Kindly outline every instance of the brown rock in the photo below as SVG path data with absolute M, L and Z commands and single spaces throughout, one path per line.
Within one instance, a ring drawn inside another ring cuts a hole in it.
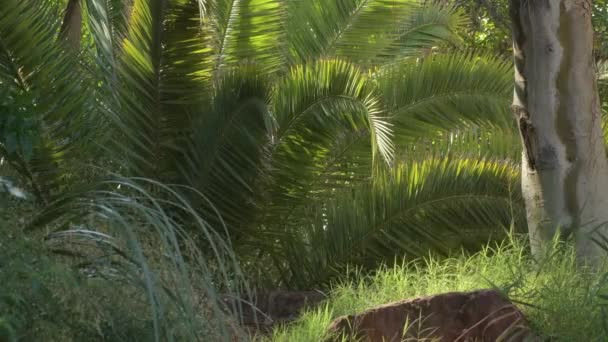
M 468 293 L 449 293 L 396 302 L 371 309 L 356 315 L 343 316 L 337 319 L 330 325 L 331 341 L 341 341 L 341 336 L 346 336 L 350 340 L 377 342 L 426 341 L 459 342 L 535 341 L 522 313 L 509 301 L 495 290 L 481 290 Z

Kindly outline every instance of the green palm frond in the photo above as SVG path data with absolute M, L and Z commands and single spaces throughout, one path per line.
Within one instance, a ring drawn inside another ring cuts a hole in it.
M 430 137 L 417 139 L 399 149 L 399 153 L 396 157 L 397 160 L 421 160 L 431 155 L 448 157 L 453 156 L 472 158 L 492 158 L 502 160 L 506 160 L 519 161 L 521 156 L 521 139 L 515 129 L 499 129 L 501 128 L 488 129 L 481 127 L 474 127 L 467 129 L 457 129 L 449 131 L 440 132 Z
M 132 147 L 124 153 L 130 163 L 130 167 L 141 174 L 149 174 L 157 176 L 161 167 L 159 160 L 164 152 L 166 133 L 161 105 L 162 91 L 161 76 L 163 25 L 165 13 L 165 1 L 135 1 L 128 33 L 123 45 L 123 52 L 120 63 L 120 69 L 121 85 L 125 91 L 121 93 L 120 103 L 115 107 L 116 115 L 114 119 L 124 138 Z
M 456 41 L 457 33 L 466 21 L 461 13 L 455 9 L 415 0 L 339 0 L 328 2 L 320 0 L 288 2 L 290 16 L 287 25 L 287 30 L 290 40 L 290 52 L 296 63 L 326 57 L 340 57 L 367 65 L 386 62 L 409 55 L 418 55 L 423 49 L 432 47 L 442 43 Z
M 396 169 L 373 182 L 340 192 L 332 199 L 321 203 L 298 216 L 303 220 L 296 224 L 299 229 L 277 237 L 284 247 L 270 252 L 275 254 L 277 260 L 284 260 L 278 267 L 289 274 L 283 277 L 290 280 L 292 286 L 306 286 L 316 282 L 324 282 L 343 271 L 347 265 L 358 265 L 370 268 L 404 257 L 410 259 L 426 256 L 430 250 L 446 255 L 463 247 L 474 250 L 491 239 L 500 239 L 513 221 L 517 224 L 524 222 L 522 202 L 519 187 L 518 167 L 514 164 L 489 160 L 451 159 L 431 158 L 420 162 L 399 165 Z
M 8 160 L 29 182 L 39 200 L 45 202 L 60 185 L 61 168 L 71 167 L 65 161 L 74 153 L 86 150 L 94 130 L 94 115 L 86 115 L 94 110 L 92 90 L 93 77 L 79 62 L 77 56 L 65 50 L 59 34 L 61 21 L 57 17 L 53 4 L 45 1 L 11 1 L 4 2 L 0 17 L 0 83 L 4 97 L 0 107 L 0 150 Z
M 99 76 L 107 78 L 106 82 L 116 85 L 115 77 L 117 72 L 119 57 L 121 54 L 122 43 L 126 36 L 131 7 L 131 1 L 107 0 L 86 0 L 86 6 L 87 14 L 86 18 L 93 41 L 93 45 L 95 49 L 93 52 L 96 57 L 97 66 L 102 68 Z
M 205 100 L 205 80 L 209 77 L 211 65 L 208 61 L 209 51 L 200 35 L 197 4 L 189 1 L 147 1 L 141 0 L 134 3 L 128 35 L 123 44 L 118 76 L 118 85 L 120 89 L 119 102 L 114 104 L 109 111 L 118 132 L 118 143 L 116 147 L 125 157 L 128 166 L 137 174 L 146 174 L 158 179 L 174 176 L 172 161 L 181 151 L 178 146 L 182 143 L 190 129 L 190 120 Z M 132 146 L 125 150 L 124 145 Z
M 274 84 L 270 77 L 260 75 L 248 68 L 233 71 L 216 84 L 212 105 L 196 124 L 193 143 L 182 166 L 187 184 L 203 190 L 215 199 L 215 205 L 222 209 L 222 215 L 231 227 L 243 228 L 257 224 L 252 215 L 256 208 L 265 216 L 275 216 L 279 212 L 303 202 L 307 198 L 327 189 L 329 180 L 334 183 L 352 179 L 343 169 L 358 170 L 356 176 L 366 179 L 371 176 L 371 164 L 376 150 L 380 161 L 390 161 L 392 157 L 392 144 L 390 140 L 390 127 L 383 119 L 382 104 L 372 83 L 354 65 L 338 60 L 330 60 L 292 68 L 288 75 Z
M 432 135 L 438 131 L 481 126 L 492 128 L 512 129 L 514 125 L 510 108 L 512 97 L 512 76 L 510 64 L 493 57 L 454 53 L 446 55 L 436 55 L 420 60 L 410 59 L 378 70 L 377 81 L 386 101 L 395 129 L 397 142 L 409 143 L 412 137 L 421 137 Z
M 442 42 L 445 42 L 459 46 L 462 40 L 459 35 L 469 21 L 460 10 L 456 7 L 444 5 L 431 5 L 427 4 L 411 14 L 400 27 L 398 31 L 398 42 L 393 44 L 389 53 L 385 54 L 392 58 L 387 62 L 395 62 L 395 56 L 397 60 L 404 56 L 409 56 L 414 55 L 421 49 L 429 49 L 435 47 Z
M 374 86 L 356 66 L 340 60 L 327 60 L 312 64 L 293 67 L 289 75 L 275 85 L 272 104 L 272 110 L 276 119 L 276 130 L 271 138 L 270 157 L 271 166 L 269 172 L 274 184 L 273 204 L 278 205 L 293 198 L 302 198 L 310 190 L 309 184 L 317 179 L 335 158 L 335 147 L 348 139 L 350 134 L 366 136 L 370 146 L 368 159 L 372 161 L 374 150 L 383 161 L 391 162 L 393 153 L 390 125 L 384 120 L 383 104 Z
M 281 0 L 216 0 L 207 2 L 208 9 L 206 19 L 213 36 L 213 47 L 215 54 L 215 65 L 214 70 L 218 71 L 227 68 L 234 67 L 242 63 L 254 63 L 259 70 L 267 72 L 275 70 L 281 66 L 283 62 L 282 44 L 284 39 L 282 29 L 285 17 L 283 4 Z
M 254 194 L 260 191 L 255 182 L 263 175 L 264 148 L 272 131 L 273 124 L 268 105 L 271 91 L 269 79 L 250 68 L 235 69 L 215 82 L 211 104 L 204 113 L 193 122 L 191 138 L 186 141 L 183 156 L 178 164 L 181 179 L 188 185 L 201 190 L 213 199 L 222 214 L 222 218 L 230 228 L 247 226 L 253 223 L 255 209 Z M 239 231 L 233 231 L 234 238 Z

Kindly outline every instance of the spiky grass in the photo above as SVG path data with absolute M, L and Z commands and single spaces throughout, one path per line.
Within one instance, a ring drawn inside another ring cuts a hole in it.
M 430 258 L 423 262 L 400 264 L 382 269 L 372 275 L 354 277 L 335 286 L 331 298 L 324 307 L 308 312 L 294 325 L 277 328 L 270 337 L 261 340 L 265 341 L 289 342 L 322 341 L 329 324 L 336 317 L 362 311 L 371 307 L 393 301 L 454 291 L 466 291 L 485 288 L 496 288 L 508 296 L 527 316 L 535 332 L 554 341 L 604 341 L 608 338 L 602 313 L 605 305 L 600 296 L 607 293 L 606 280 L 607 264 L 595 269 L 577 266 L 574 250 L 568 244 L 558 242 L 546 252 L 548 256 L 541 264 L 528 256 L 526 241 L 522 238 L 517 238 L 496 246 L 486 248 L 472 256 L 461 255 L 457 257 L 441 260 Z
M 46 245 L 54 254 L 69 255 L 75 268 L 104 284 L 105 288 L 116 288 L 116 296 L 124 296 L 125 311 L 133 310 L 132 315 L 146 318 L 151 340 L 162 341 L 186 340 L 201 341 L 210 338 L 217 341 L 230 340 L 241 334 L 233 317 L 228 317 L 220 294 L 247 293 L 244 282 L 224 229 L 210 226 L 189 203 L 183 193 L 195 190 L 166 185 L 148 179 L 117 177 L 61 197 L 36 217 L 29 227 L 52 227 L 53 231 L 45 236 Z M 202 193 L 193 194 L 206 200 Z

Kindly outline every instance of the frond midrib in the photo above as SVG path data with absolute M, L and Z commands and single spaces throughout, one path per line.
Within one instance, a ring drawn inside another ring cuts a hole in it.
M 350 17 L 350 19 L 344 28 L 338 32 L 335 36 L 324 49 L 324 55 L 331 55 L 335 53 L 336 46 L 339 40 L 340 40 L 344 33 L 348 31 L 357 20 L 364 8 L 368 5 L 371 0 L 363 0 Z M 337 0 L 330 0 L 333 1 L 339 1 Z M 305 1 L 311 1 L 307 0 Z

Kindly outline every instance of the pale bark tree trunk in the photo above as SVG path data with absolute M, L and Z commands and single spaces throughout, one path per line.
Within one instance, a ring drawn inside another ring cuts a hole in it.
M 513 31 L 515 70 L 515 91 L 513 107 L 518 123 L 524 146 L 522 168 L 522 187 L 526 205 L 532 252 L 536 255 L 553 239 L 558 229 L 563 233 L 574 234 L 578 257 L 594 259 L 606 253 L 592 241 L 599 233 L 608 234 L 608 165 L 601 127 L 601 111 L 595 76 L 595 65 L 593 55 L 593 30 L 591 22 L 591 0 L 511 0 L 511 13 L 513 21 Z

